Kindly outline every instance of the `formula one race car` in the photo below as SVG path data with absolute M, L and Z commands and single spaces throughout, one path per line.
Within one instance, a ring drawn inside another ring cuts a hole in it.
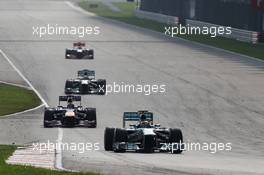
M 94 59 L 94 51 L 91 49 L 89 49 L 85 48 L 85 43 L 81 42 L 76 42 L 78 43 L 73 43 L 73 48 L 71 49 L 67 48 L 65 52 L 65 58 L 68 59 Z
M 87 127 L 96 128 L 97 123 L 96 116 L 96 109 L 94 108 L 83 108 L 81 105 L 81 96 L 60 96 L 59 99 L 59 105 L 55 108 L 45 108 L 44 117 L 44 126 L 45 128 L 49 127 L 62 126 L 68 127 L 81 126 Z M 60 105 L 61 102 L 67 102 L 67 106 L 64 106 L 66 107 Z M 74 102 L 80 102 L 79 106 L 75 107 Z
M 153 113 L 146 111 L 139 111 L 137 112 L 125 112 L 123 116 L 123 129 L 115 128 L 106 128 L 104 136 L 104 147 L 106 151 L 123 152 L 132 150 L 133 151 L 139 151 L 147 153 L 150 153 L 155 151 L 176 153 L 178 154 L 182 152 L 183 148 L 183 138 L 182 133 L 180 129 L 173 129 L 161 128 L 159 124 L 153 125 Z M 137 121 L 137 124 L 130 124 L 130 127 L 126 128 L 125 129 L 126 121 Z
M 78 71 L 78 78 L 74 79 L 70 79 L 66 80 L 65 87 L 65 94 L 93 94 L 104 95 L 106 91 L 106 80 L 102 79 L 95 80 L 95 71 L 85 69 L 83 70 Z

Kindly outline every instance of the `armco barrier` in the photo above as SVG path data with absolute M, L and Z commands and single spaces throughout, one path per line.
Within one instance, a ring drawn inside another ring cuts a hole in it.
M 240 41 L 249 42 L 254 44 L 258 43 L 259 39 L 259 34 L 258 32 L 245 30 L 233 28 L 231 29 L 232 33 L 228 35 L 228 34 L 222 36 L 229 38 L 235 39 Z M 187 19 L 186 22 L 186 26 L 187 24 L 191 26 L 202 27 L 204 26 L 209 27 L 220 27 L 220 25 L 213 24 L 200 21 L 191 20 Z
M 142 18 L 152 20 L 163 23 L 170 24 L 178 25 L 179 23 L 179 18 L 174 16 L 169 16 L 157 13 L 142 11 L 143 10 L 136 9 L 135 11 L 135 15 L 140 18 Z

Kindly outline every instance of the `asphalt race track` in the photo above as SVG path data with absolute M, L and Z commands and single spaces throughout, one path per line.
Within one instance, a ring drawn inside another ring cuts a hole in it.
M 110 94 L 106 96 L 83 96 L 83 105 L 97 108 L 98 125 L 97 129 L 77 128 L 60 128 L 44 129 L 42 123 L 42 109 L 19 116 L 5 118 L 0 120 L 0 144 L 27 144 L 33 142 L 45 142 L 49 140 L 55 142 L 58 138 L 58 132 L 63 133 L 62 142 L 69 143 L 99 143 L 100 151 L 89 151 L 80 154 L 76 151 L 62 151 L 62 163 L 64 168 L 85 171 L 94 171 L 107 174 L 123 174 L 127 175 L 138 174 L 156 175 L 165 174 L 264 174 L 264 153 L 263 149 L 264 141 L 264 87 L 264 62 L 207 47 L 202 46 L 178 39 L 172 39 L 157 33 L 90 15 L 82 13 L 62 1 L 0 0 L 0 47 L 3 51 L 38 91 L 50 106 L 57 105 L 58 95 L 63 95 L 64 85 L 66 78 L 75 78 L 77 70 L 85 68 L 96 70 L 96 78 L 105 78 L 108 83 L 117 82 L 126 82 L 132 84 L 166 84 L 166 93 L 147 96 L 142 94 Z M 221 151 L 214 154 L 207 151 L 187 151 L 180 155 L 175 155 L 164 153 L 147 154 L 135 153 L 120 153 L 105 152 L 103 148 L 103 135 L 105 127 L 122 127 L 122 112 L 127 111 L 136 111 L 140 109 L 147 109 L 155 113 L 155 121 L 165 127 L 182 128 L 185 141 L 194 142 L 213 142 L 232 143 L 232 151 Z M 78 41 L 78 37 L 68 36 L 46 36 L 42 38 L 32 35 L 32 26 L 39 26 L 48 24 L 54 24 L 70 26 L 99 26 L 101 34 L 97 36 L 93 35 L 85 37 L 86 44 L 95 50 L 95 60 L 64 60 L 64 49 L 71 46 L 73 41 Z M 1 54 L 0 59 L 1 66 L 6 63 Z M 9 77 L 7 73 L 5 80 Z

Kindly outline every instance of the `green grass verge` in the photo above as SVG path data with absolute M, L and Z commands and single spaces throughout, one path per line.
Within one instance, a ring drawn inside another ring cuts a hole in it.
M 92 1 L 83 1 L 79 3 L 79 6 L 86 10 L 96 14 L 103 17 L 109 18 L 130 24 L 145 28 L 164 33 L 165 32 L 164 28 L 167 24 L 157 22 L 150 20 L 137 18 L 134 14 L 134 10 L 136 6 L 136 3 L 126 2 L 120 2 L 114 3 L 120 10 L 120 12 L 115 12 L 110 9 L 106 6 L 100 2 Z M 210 36 L 200 35 L 177 35 L 180 37 L 193 41 L 216 47 L 235 52 L 260 59 L 264 59 L 264 44 L 252 44 L 231 39 L 220 37 L 211 38 Z M 99 6 L 96 8 L 91 8 L 90 5 L 92 4 L 96 4 Z
M 0 174 L 3 175 L 98 175 L 94 173 L 81 173 L 83 172 L 78 173 L 70 172 L 54 171 L 42 168 L 37 168 L 29 166 L 11 165 L 6 164 L 5 161 L 6 160 L 7 160 L 9 156 L 11 156 L 14 151 L 16 150 L 16 146 L 14 146 L 0 145 Z
M 80 1 L 79 6 L 88 11 L 96 14 L 103 17 L 109 18 L 120 21 L 126 23 L 138 26 L 145 28 L 151 29 L 156 31 L 163 32 L 164 28 L 164 24 L 160 23 L 150 20 L 137 18 L 134 14 L 134 9 L 136 8 L 136 4 L 135 3 L 127 2 L 120 2 L 112 3 L 120 9 L 120 12 L 115 12 L 110 9 L 102 3 L 97 1 Z M 96 8 L 92 8 L 89 6 L 93 4 L 97 4 L 99 6 Z
M 22 111 L 36 107 L 41 104 L 41 102 L 35 93 L 31 90 L 26 89 L 19 87 L 4 84 L 0 84 L 0 116 Z

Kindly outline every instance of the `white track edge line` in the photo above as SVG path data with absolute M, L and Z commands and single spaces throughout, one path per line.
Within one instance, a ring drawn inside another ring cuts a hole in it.
M 30 109 L 19 112 L 14 113 L 1 116 L 0 117 L 3 118 L 9 117 L 22 114 L 36 110 L 46 105 L 42 104 L 38 106 Z
M 14 86 L 20 87 L 25 89 L 32 90 L 29 86 L 27 86 L 20 84 L 14 83 L 3 81 L 0 80 L 0 84 L 4 84 Z
M 42 96 L 40 94 L 30 82 L 22 73 L 14 64 L 9 58 L 2 50 L 1 48 L 0 51 L 0 52 L 6 60 L 13 68 L 19 75 L 30 87 L 37 95 L 41 100 L 43 104 L 45 107 L 49 107 L 49 106 Z M 62 157 L 61 152 L 60 150 L 60 155 L 57 159 L 56 153 L 55 156 L 55 160 L 56 158 L 55 164 L 55 168 L 60 168 L 58 169 L 68 171 L 62 167 Z M 60 135 L 61 132 L 63 137 L 63 130 L 59 128 L 58 133 L 59 136 L 57 137 L 61 136 Z M 58 164 L 59 166 L 56 165 Z M 57 139 L 59 140 L 59 138 Z M 62 138 L 61 139 L 62 141 Z
M 58 137 L 57 142 L 59 146 L 58 145 L 58 149 L 55 149 L 55 168 L 61 170 L 65 170 L 62 165 L 62 154 L 61 145 L 63 137 L 63 130 L 60 128 L 58 128 Z
M 13 68 L 19 75 L 30 87 L 37 95 L 41 100 L 43 104 L 47 107 L 48 107 L 48 105 L 46 101 L 44 99 L 40 94 L 31 83 L 22 73 L 14 64 L 9 58 L 3 51 L 4 50 L 0 49 L 0 52 L 6 60 Z
M 78 171 L 67 169 L 63 167 L 62 160 L 62 151 L 61 147 L 63 138 L 63 130 L 62 128 L 58 128 L 58 137 L 57 142 L 59 146 L 58 145 L 58 149 L 55 149 L 55 168 L 62 171 L 74 172 L 78 172 Z

